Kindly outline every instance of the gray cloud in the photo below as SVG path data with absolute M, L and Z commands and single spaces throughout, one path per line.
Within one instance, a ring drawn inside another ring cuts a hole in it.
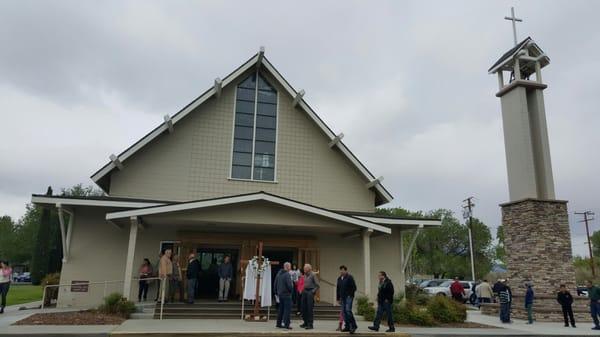
M 511 3 L 506 1 L 414 2 L 309 1 L 294 5 L 277 1 L 235 2 L 106 1 L 101 4 L 73 0 L 49 2 L 25 1 L 0 2 L 0 112 L 4 127 L 0 135 L 0 212 L 20 217 L 30 193 L 43 192 L 47 185 L 66 186 L 91 180 L 87 177 L 104 163 L 109 153 L 121 151 L 159 123 L 163 114 L 172 114 L 210 86 L 215 77 L 223 77 L 257 51 L 260 45 L 266 45 L 268 57 L 295 87 L 307 90 L 306 98 L 333 130 L 347 134 L 344 140 L 375 174 L 385 176 L 385 184 L 397 199 L 392 203 L 413 209 L 453 208 L 459 215 L 461 200 L 470 195 L 477 196 L 476 215 L 495 228 L 501 220 L 498 204 L 508 199 L 499 100 L 495 97 L 496 79 L 485 71 L 512 43 L 510 24 L 502 19 Z M 549 55 L 552 62 L 544 71 L 544 79 L 549 85 L 545 96 L 558 198 L 570 200 L 570 210 L 593 209 L 600 213 L 598 201 L 600 159 L 596 153 L 600 140 L 597 105 L 600 34 L 596 16 L 600 4 L 592 1 L 516 2 L 517 14 L 526 20 L 518 27 L 520 37 L 531 35 Z M 574 252 L 585 255 L 583 228 L 572 220 Z

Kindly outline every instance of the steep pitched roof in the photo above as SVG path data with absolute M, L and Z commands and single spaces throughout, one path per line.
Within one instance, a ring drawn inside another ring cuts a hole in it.
M 510 62 L 519 52 L 525 48 L 527 48 L 533 57 L 544 56 L 540 61 L 542 67 L 546 66 L 549 62 L 549 59 L 531 37 L 527 37 L 522 41 L 512 48 L 506 52 L 488 69 L 488 73 L 492 74 L 500 70 L 513 70 L 506 67 Z
M 169 123 L 166 122 L 159 125 L 152 131 L 132 145 L 106 164 L 91 176 L 91 179 L 107 193 L 110 185 L 110 174 L 118 165 L 126 160 L 154 139 L 169 129 Z M 257 66 L 264 67 L 292 97 L 297 97 L 298 93 L 267 59 L 261 51 L 247 61 L 227 76 L 221 82 L 221 89 L 230 84 L 242 74 L 253 67 Z M 340 151 L 369 182 L 374 182 L 370 188 L 373 188 L 376 194 L 376 205 L 384 204 L 394 199 L 381 183 L 358 159 L 346 146 L 341 140 L 334 143 Z M 170 122 L 174 125 L 207 100 L 217 94 L 218 90 L 217 86 L 213 86 L 206 91 L 170 118 Z M 330 140 L 334 140 L 336 135 L 304 100 L 301 96 L 297 104 Z

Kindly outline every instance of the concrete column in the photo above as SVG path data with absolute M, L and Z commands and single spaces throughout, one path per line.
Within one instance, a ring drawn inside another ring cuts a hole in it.
M 125 271 L 123 290 L 123 297 L 129 299 L 131 294 L 131 290 L 133 274 L 134 266 L 134 257 L 136 245 L 139 223 L 137 217 L 131 217 L 128 248 L 127 253 Z
M 373 229 L 367 229 L 362 232 L 363 251 L 364 267 L 365 276 L 364 274 L 365 284 L 365 295 L 370 298 L 371 296 L 371 260 L 370 241 L 370 237 L 373 232 Z
M 406 269 L 404 268 L 405 262 L 406 256 L 405 258 L 404 239 L 404 231 L 400 229 L 399 234 L 399 238 L 400 260 L 400 280 L 397 281 L 400 285 L 398 292 L 403 295 L 404 295 L 405 291 L 406 277 Z

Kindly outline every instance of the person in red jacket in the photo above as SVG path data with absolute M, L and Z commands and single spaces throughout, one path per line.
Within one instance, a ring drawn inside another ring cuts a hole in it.
M 461 303 L 463 303 L 464 302 L 465 292 L 464 288 L 460 282 L 458 277 L 455 277 L 453 282 L 450 287 L 450 291 L 453 299 Z

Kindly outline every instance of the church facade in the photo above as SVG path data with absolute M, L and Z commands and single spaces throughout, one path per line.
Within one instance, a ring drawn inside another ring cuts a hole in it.
M 201 265 L 197 296 L 216 299 L 218 285 L 215 270 L 226 255 L 231 256 L 236 271 L 231 293 L 235 298 L 243 292 L 243 264 L 254 256 L 259 242 L 264 246 L 263 255 L 274 261 L 312 264 L 321 281 L 320 301 L 334 303 L 338 266 L 344 264 L 356 278 L 360 295 L 375 296 L 377 287 L 376 272 L 384 269 L 398 288 L 405 283 L 405 272 L 413 243 L 407 236 L 415 238 L 422 228 L 440 225 L 440 219 L 417 219 L 381 216 L 375 213 L 376 208 L 391 201 L 392 197 L 382 184 L 382 178 L 376 178 L 342 142 L 343 135 L 334 133 L 303 99 L 303 91 L 296 91 L 260 51 L 222 80 L 218 78 L 208 90 L 172 117 L 166 116 L 163 123 L 119 155 L 111 155 L 109 162 L 90 177 L 106 194 L 102 197 L 77 198 L 41 195 L 32 195 L 32 202 L 43 207 L 57 207 L 60 216 L 64 258 L 58 302 L 59 307 L 84 307 L 98 304 L 107 293 L 117 291 L 132 299 L 137 298 L 137 271 L 144 258 L 156 263 L 160 251 L 170 248 L 181 257 L 182 269 L 190 252 L 196 253 Z M 149 299 L 154 297 L 155 290 L 150 289 Z

